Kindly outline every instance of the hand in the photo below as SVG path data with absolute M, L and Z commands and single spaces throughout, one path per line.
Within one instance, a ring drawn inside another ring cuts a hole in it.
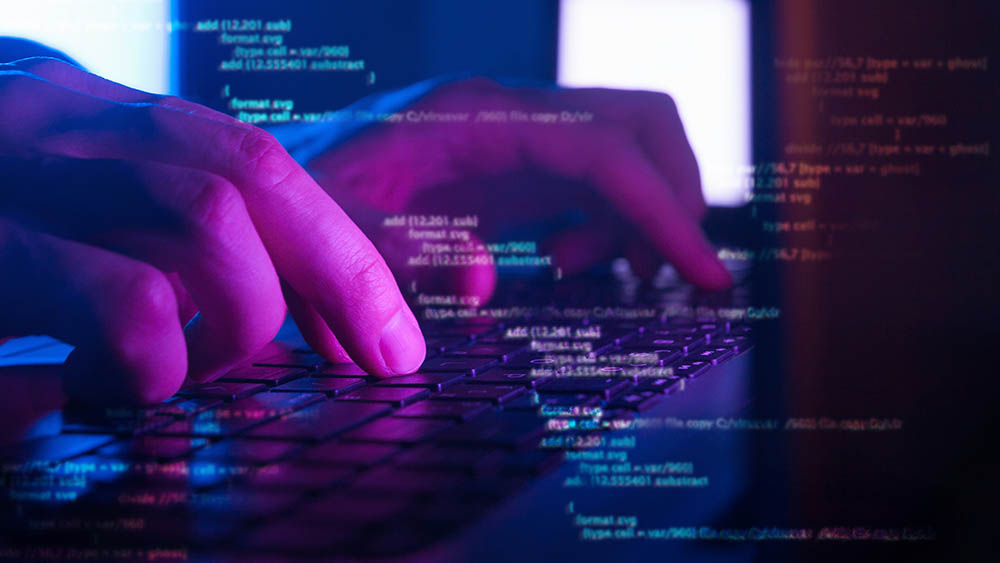
M 333 361 L 354 361 L 375 375 L 413 372 L 422 362 L 426 348 L 417 325 L 382 257 L 341 208 L 297 165 L 269 134 L 196 104 L 128 89 L 51 58 L 32 58 L 0 66 L 0 244 L 0 335 L 49 334 L 76 346 L 66 364 L 66 388 L 71 395 L 90 400 L 156 402 L 173 394 L 187 377 L 196 380 L 212 379 L 251 355 L 273 338 L 284 319 L 286 300 L 297 321 L 311 332 L 322 334 L 325 346 L 316 350 Z
M 441 86 L 402 113 L 402 120 L 382 122 L 307 164 L 320 183 L 343 204 L 379 246 L 397 275 L 406 271 L 406 256 L 419 254 L 418 243 L 400 238 L 405 229 L 378 229 L 382 216 L 395 213 L 478 214 L 481 232 L 492 236 L 518 222 L 565 225 L 540 242 L 567 275 L 581 271 L 624 252 L 638 272 L 649 276 L 655 271 L 657 255 L 669 260 L 686 280 L 706 289 L 723 289 L 732 281 L 697 225 L 706 211 L 696 160 L 687 140 L 673 99 L 661 93 L 596 89 L 552 90 L 503 87 L 487 79 L 474 79 Z M 485 297 L 493 291 L 496 273 L 492 267 L 459 268 L 457 277 L 443 278 L 424 269 L 407 274 L 425 284 L 447 279 L 445 290 Z M 466 121 L 420 120 L 420 112 L 470 115 Z M 497 112 L 507 122 L 475 122 L 480 111 Z M 535 121 L 546 114 L 558 116 L 554 124 Z M 511 120 L 512 109 L 528 120 Z M 562 114 L 577 118 L 576 122 L 563 121 Z

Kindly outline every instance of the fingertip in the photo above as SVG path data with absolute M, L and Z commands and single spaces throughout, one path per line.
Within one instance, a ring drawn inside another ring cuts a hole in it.
M 705 289 L 715 291 L 726 289 L 733 284 L 733 280 L 732 276 L 728 270 L 718 257 L 713 252 L 709 251 L 702 257 L 698 280 L 695 283 Z
M 426 346 L 424 338 L 416 319 L 409 307 L 403 304 L 382 330 L 379 345 L 384 372 L 374 375 L 385 376 L 401 375 L 415 372 L 424 361 L 426 353 Z

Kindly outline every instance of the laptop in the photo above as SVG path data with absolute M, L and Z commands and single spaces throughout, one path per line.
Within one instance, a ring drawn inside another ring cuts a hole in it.
M 427 360 L 415 375 L 378 380 L 349 364 L 331 364 L 310 351 L 291 323 L 267 349 L 215 382 L 186 386 L 174 397 L 150 408 L 72 408 L 38 421 L 25 441 L 1 449 L 4 489 L 0 554 L 7 559 L 174 560 L 607 561 L 670 560 L 697 561 L 937 560 L 948 555 L 973 560 L 989 550 L 970 536 L 983 503 L 965 493 L 948 495 L 950 481 L 970 478 L 988 496 L 997 490 L 975 474 L 991 461 L 977 432 L 945 433 L 925 415 L 927 409 L 989 428 L 986 399 L 970 389 L 953 405 L 938 378 L 942 364 L 912 347 L 923 344 L 949 356 L 948 378 L 980 366 L 960 342 L 995 343 L 996 330 L 979 316 L 909 309 L 906 302 L 960 304 L 955 281 L 925 274 L 922 288 L 906 282 L 927 263 L 888 252 L 927 230 L 900 211 L 885 211 L 876 243 L 852 204 L 880 210 L 899 203 L 924 219 L 926 196 L 904 200 L 896 183 L 878 197 L 869 188 L 886 185 L 879 170 L 853 182 L 823 178 L 844 190 L 835 197 L 815 192 L 815 201 L 795 208 L 762 198 L 777 177 L 802 178 L 776 171 L 795 146 L 834 137 L 808 119 L 833 108 L 868 111 L 856 95 L 844 106 L 811 90 L 794 90 L 790 59 L 824 60 L 843 45 L 889 58 L 904 59 L 917 48 L 901 36 L 857 47 L 830 30 L 852 25 L 874 38 L 877 15 L 857 2 L 839 11 L 815 3 L 667 2 L 563 0 L 551 29 L 559 61 L 552 78 L 565 85 L 666 89 L 658 79 L 668 75 L 698 157 L 713 164 L 705 182 L 710 211 L 705 226 L 734 275 L 735 287 L 720 293 L 697 292 L 664 266 L 653 280 L 639 280 L 622 259 L 575 277 L 503 271 L 493 300 L 478 307 L 414 306 L 428 342 Z M 10 364 L 60 356 L 59 343 L 22 339 L 0 348 L 0 357 Z M 942 225 L 967 225 L 969 239 L 986 231 L 955 202 L 940 208 Z M 950 51 L 972 61 L 980 42 L 975 27 L 958 46 L 931 42 L 935 62 Z M 975 272 L 970 254 L 929 245 L 927 251 L 958 272 Z M 678 38 L 691 48 L 662 74 L 649 71 Z M 982 161 L 972 161 L 972 181 L 944 167 L 931 180 L 963 178 L 966 186 L 985 186 Z M 985 281 L 965 288 L 988 312 L 996 310 Z M 962 91 L 974 90 L 983 78 L 951 75 Z M 715 81 L 720 97 L 699 99 L 704 80 Z M 847 263 L 823 258 L 835 250 L 855 253 Z M 842 159 L 837 164 L 884 165 L 874 158 Z M 924 76 L 895 74 L 893 80 L 917 84 Z M 936 10 L 939 22 L 969 22 Z M 997 385 L 970 375 L 987 392 Z M 719 134 L 719 114 L 732 130 Z M 882 95 L 902 95 L 885 84 Z

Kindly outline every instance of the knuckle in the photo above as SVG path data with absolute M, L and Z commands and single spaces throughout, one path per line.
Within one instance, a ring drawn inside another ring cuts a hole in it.
M 241 161 L 240 167 L 248 176 L 253 177 L 258 185 L 269 187 L 280 185 L 293 171 L 295 164 L 277 140 L 270 134 L 258 128 L 254 128 L 246 131 L 242 138 L 236 155 Z
M 14 65 L 27 71 L 40 75 L 49 72 L 60 72 L 71 67 L 76 68 L 60 59 L 54 57 L 44 56 L 35 56 L 21 59 L 13 62 Z
M 152 266 L 142 266 L 137 268 L 123 283 L 121 298 L 125 306 L 129 308 L 130 314 L 136 317 L 134 320 L 149 326 L 160 326 L 164 323 L 177 320 L 177 303 L 173 288 L 164 274 Z
M 639 91 L 635 93 L 642 107 L 649 108 L 650 111 L 663 115 L 670 116 L 675 116 L 679 115 L 677 104 L 673 97 L 668 93 L 656 91 Z
M 218 238 L 223 233 L 232 228 L 245 212 L 245 205 L 242 195 L 236 187 L 227 181 L 216 176 L 206 176 L 197 194 L 186 211 L 187 215 L 185 219 L 190 233 L 197 238 Z
M 651 102 L 661 107 L 675 112 L 677 107 L 675 99 L 669 94 L 664 92 L 649 92 L 646 94 L 650 97 Z

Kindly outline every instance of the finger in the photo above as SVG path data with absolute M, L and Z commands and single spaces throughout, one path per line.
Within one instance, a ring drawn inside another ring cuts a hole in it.
M 381 256 L 347 216 L 265 131 L 237 127 L 154 105 L 126 105 L 83 95 L 27 75 L 6 75 L 7 91 L 19 92 L 30 102 L 21 105 L 17 125 L 0 131 L 0 148 L 17 146 L 25 149 L 88 158 L 130 158 L 196 168 L 227 178 L 243 192 L 247 207 L 280 275 L 315 307 L 359 365 L 373 374 L 386 375 L 412 372 L 422 363 L 425 352 L 422 334 Z M 57 119 L 54 107 L 74 108 L 74 120 Z M 0 117 L 9 110 L 0 103 Z
M 452 266 L 414 265 L 414 260 L 423 254 L 422 241 L 408 237 L 408 230 L 396 228 L 382 229 L 372 238 L 378 250 L 386 260 L 401 286 L 422 293 L 456 295 L 463 303 L 486 303 L 495 292 L 497 281 L 497 269 L 489 260 L 491 255 L 482 239 L 469 231 L 464 231 L 465 240 L 456 239 L 450 243 L 455 251 L 449 255 L 457 260 L 465 260 L 465 264 L 457 264 Z
M 446 287 L 450 293 L 459 295 L 464 303 L 487 303 L 495 293 L 498 280 L 497 268 L 491 263 L 487 261 L 491 253 L 486 248 L 485 244 L 478 236 L 469 233 L 469 242 L 475 250 L 469 252 L 470 260 L 470 265 L 455 268 L 447 278 Z
M 229 115 L 175 96 L 158 95 L 131 88 L 90 73 L 76 66 L 52 57 L 31 57 L 8 63 L 13 67 L 30 73 L 58 85 L 95 97 L 118 102 L 155 104 L 166 108 L 178 110 L 238 127 L 250 128 L 250 125 L 236 119 Z
M 669 95 L 653 92 L 639 92 L 646 102 L 635 107 L 644 109 L 636 118 L 639 143 L 655 166 L 668 180 L 676 190 L 678 199 L 688 212 L 699 220 L 704 217 L 707 208 L 702 189 L 701 178 L 697 160 L 689 142 L 675 102 Z
M 96 245 L 148 262 L 165 272 L 176 272 L 183 288 L 200 312 L 185 328 L 189 344 L 189 377 L 196 380 L 210 379 L 255 353 L 275 336 L 284 319 L 285 310 L 277 275 L 244 205 L 240 192 L 223 178 L 199 171 L 149 163 L 51 158 L 45 161 L 22 161 L 16 175 L 35 186 L 30 190 L 14 189 L 0 200 L 5 207 L 39 222 L 40 228 L 51 228 L 61 236 Z M 182 300 L 182 315 L 191 313 L 190 304 Z
M 239 190 L 223 178 L 203 172 L 149 163 L 139 168 L 140 180 L 152 196 L 154 204 L 176 219 L 177 231 L 165 235 L 141 230 L 134 231 L 116 241 L 118 250 L 146 260 L 167 271 L 176 271 L 200 312 L 185 326 L 189 357 L 189 379 L 208 380 L 217 377 L 241 361 L 253 355 L 274 338 L 285 318 L 285 305 L 276 271 L 251 219 Z
M 728 286 L 732 280 L 692 217 L 683 209 L 669 183 L 652 165 L 632 139 L 617 129 L 591 128 L 587 133 L 568 137 L 559 128 L 549 127 L 547 131 L 537 129 L 523 141 L 530 149 L 528 153 L 543 166 L 569 176 L 588 180 L 612 202 L 624 217 L 628 218 L 678 270 L 685 279 L 706 289 L 720 289 Z
M 703 217 L 707 209 L 702 190 L 700 173 L 697 161 L 686 135 L 676 104 L 671 96 L 661 92 L 641 91 L 626 91 L 598 88 L 584 88 L 560 91 L 578 106 L 589 108 L 602 115 L 605 119 L 624 124 L 635 137 L 642 150 L 657 169 L 676 191 L 677 199 L 690 214 L 699 219 Z
M 177 315 L 177 302 L 166 276 L 152 266 L 105 250 L 27 230 L 0 219 L 0 270 L 5 274 L 0 280 L 0 333 L 48 334 L 76 346 L 66 363 L 66 388 L 76 398 L 98 402 L 157 402 L 170 396 L 181 386 L 187 366 L 184 337 Z
M 282 283 L 282 288 L 289 311 L 307 344 L 317 353 L 332 363 L 347 363 L 351 362 L 350 356 L 339 342 L 327 324 L 314 308 L 286 284 Z
M 619 244 L 615 237 L 609 235 L 609 231 L 598 223 L 564 230 L 553 236 L 546 243 L 555 265 L 562 270 L 562 274 L 569 276 L 579 274 L 602 262 L 609 260 L 616 255 Z
M 667 259 L 671 261 L 684 278 L 698 286 L 708 289 L 722 289 L 731 285 L 731 278 L 695 221 L 683 208 L 672 191 L 639 151 L 625 144 L 619 147 L 597 164 L 593 172 L 594 181 L 617 206 L 622 213 L 636 224 Z

